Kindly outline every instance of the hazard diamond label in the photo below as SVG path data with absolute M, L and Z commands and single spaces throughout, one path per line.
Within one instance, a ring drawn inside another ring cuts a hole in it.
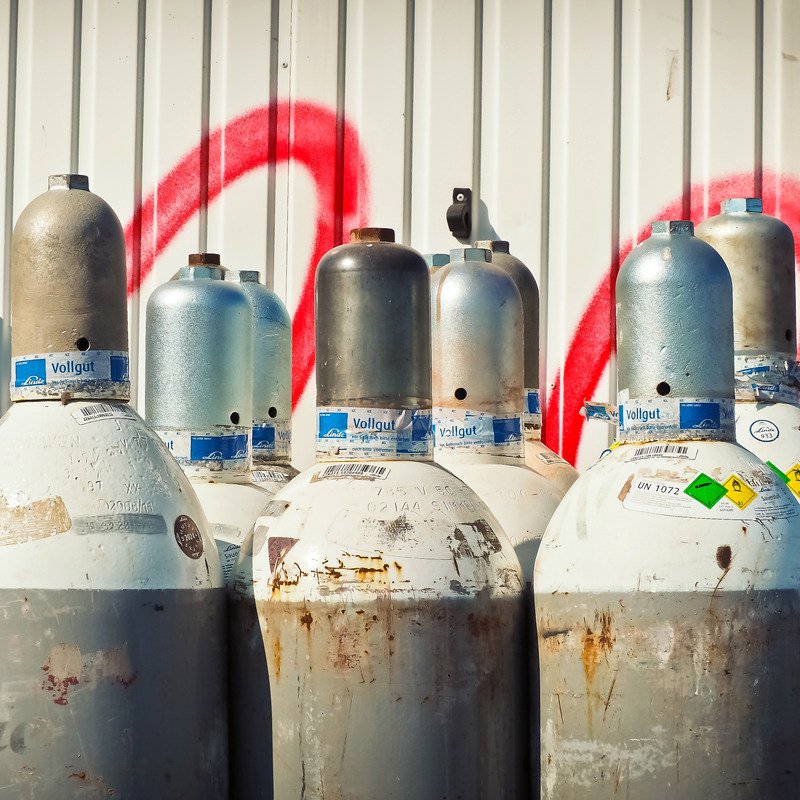
M 725 487 L 715 480 L 701 472 L 695 478 L 689 486 L 684 489 L 684 493 L 688 495 L 698 502 L 710 509 L 725 495 L 727 491 Z
M 727 491 L 726 497 L 743 511 L 757 496 L 757 492 L 751 487 L 738 475 L 733 474 L 722 484 Z
M 796 496 L 800 499 L 800 462 L 798 462 L 788 469 L 786 474 L 788 478 L 787 484 Z

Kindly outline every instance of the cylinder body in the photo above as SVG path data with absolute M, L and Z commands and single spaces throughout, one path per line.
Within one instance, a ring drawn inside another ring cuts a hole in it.
M 393 800 L 429 797 L 527 797 L 524 614 L 520 562 L 488 507 L 458 478 L 430 461 L 430 340 L 428 272 L 424 260 L 412 250 L 388 242 L 390 231 L 354 231 L 353 244 L 335 249 L 322 258 L 317 275 L 318 451 L 321 462 L 300 474 L 268 504 L 240 553 L 232 603 L 234 683 L 244 689 L 233 700 L 234 793 L 242 798 L 268 796 L 273 784 L 275 798 L 376 797 Z
M 203 512 L 189 484 L 158 438 L 120 398 L 122 381 L 107 380 L 91 370 L 59 393 L 49 381 L 40 385 L 39 402 L 15 402 L 0 426 L 0 450 L 18 457 L 0 459 L 0 601 L 6 610 L 0 621 L 0 668 L 5 688 L 0 705 L 0 730 L 5 732 L 0 782 L 17 796 L 52 800 L 90 796 L 173 799 L 176 791 L 204 800 L 225 800 L 228 785 L 225 678 L 225 597 L 219 561 Z M 88 192 L 80 176 L 58 176 L 54 188 L 23 211 L 12 241 L 13 309 L 19 353 L 66 350 L 75 336 L 90 340 L 82 355 L 125 351 L 125 265 L 121 229 L 109 207 Z
M 697 419 L 708 420 L 732 398 L 732 303 L 729 277 L 720 256 L 692 238 L 688 222 L 654 224 L 654 236 L 632 251 L 619 274 L 617 300 L 619 383 L 639 405 L 621 397 L 622 442 L 577 481 L 551 520 L 538 552 L 534 581 L 540 679 L 541 797 L 591 800 L 612 796 L 757 800 L 762 797 L 790 800 L 800 792 L 800 777 L 791 764 L 800 743 L 800 723 L 785 712 L 800 693 L 800 677 L 795 667 L 800 628 L 800 509 L 780 476 L 734 442 L 722 426 L 688 424 Z M 670 385 L 668 394 L 652 391 L 658 381 Z

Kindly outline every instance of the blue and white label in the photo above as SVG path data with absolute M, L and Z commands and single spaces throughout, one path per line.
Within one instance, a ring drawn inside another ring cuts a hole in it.
M 217 429 L 205 431 L 169 430 L 155 430 L 176 460 L 187 473 L 196 474 L 204 474 L 209 472 L 230 471 L 244 474 L 249 470 L 251 461 L 251 449 L 250 432 L 247 428 L 231 426 L 221 427 Z
M 652 398 L 648 399 L 625 399 L 619 405 L 618 432 L 620 441 L 672 439 L 699 439 L 734 440 L 734 401 L 730 399 L 686 398 Z
M 542 426 L 542 414 L 541 409 L 540 394 L 538 389 L 526 388 L 524 391 L 524 405 L 523 422 L 525 430 L 540 429 Z
M 275 420 L 254 422 L 252 433 L 253 458 L 260 463 L 271 461 L 289 461 L 291 452 L 291 420 Z
M 434 442 L 437 449 L 500 455 L 523 458 L 523 422 L 520 414 L 495 415 L 490 413 L 459 409 L 435 407 L 433 413 Z
M 113 397 L 129 395 L 129 361 L 127 353 L 120 351 L 97 351 L 90 350 L 83 352 L 47 353 L 13 357 L 12 362 L 11 399 L 27 399 L 40 397 L 55 396 L 65 391 L 91 394 L 93 390 Z
M 597 401 L 584 401 L 583 407 L 580 412 L 588 419 L 597 420 L 617 425 L 619 420 L 619 407 L 609 404 Z
M 317 409 L 317 425 L 316 450 L 318 458 L 370 459 L 379 458 L 431 458 L 432 448 L 431 415 L 428 409 L 391 409 L 385 408 L 323 407 Z
M 774 353 L 762 353 L 758 354 L 739 354 L 735 356 L 736 399 L 786 403 L 800 405 L 800 369 L 796 360 L 788 354 Z

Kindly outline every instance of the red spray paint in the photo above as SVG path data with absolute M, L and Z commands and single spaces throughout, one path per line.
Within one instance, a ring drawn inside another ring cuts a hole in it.
M 206 148 L 208 153 L 208 203 L 213 202 L 225 188 L 250 172 L 271 163 L 297 162 L 305 166 L 315 183 L 317 204 L 313 248 L 293 320 L 293 408 L 300 399 L 314 367 L 314 277 L 317 263 L 328 250 L 342 242 L 349 229 L 366 223 L 369 198 L 367 167 L 357 132 L 347 120 L 338 120 L 336 111 L 310 102 L 282 102 L 257 108 L 210 132 L 209 136 L 175 165 L 145 199 L 125 229 L 128 265 L 128 293 L 137 291 L 154 266 L 155 261 L 176 235 L 198 211 L 200 206 L 200 182 L 199 167 Z M 273 140 L 269 134 L 271 127 L 276 132 Z

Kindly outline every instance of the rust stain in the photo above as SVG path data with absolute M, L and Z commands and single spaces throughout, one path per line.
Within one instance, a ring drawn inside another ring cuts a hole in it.
M 481 615 L 469 614 L 467 619 L 467 623 L 470 634 L 477 639 L 488 635 L 493 631 L 497 630 L 502 627 L 502 621 L 496 617 L 489 617 Z
M 587 626 L 583 639 L 582 659 L 587 685 L 587 689 L 593 682 L 597 668 L 602 660 L 613 647 L 615 640 L 612 634 L 611 626 L 613 618 L 610 611 L 601 613 L 595 617 L 595 624 L 600 623 L 600 631 L 595 633 Z
M 300 621 L 301 625 L 306 626 L 310 632 L 312 621 L 313 623 L 313 618 L 310 612 L 307 609 L 304 614 L 300 617 Z
M 615 671 L 604 706 L 603 720 L 605 720 L 606 716 L 609 706 L 616 681 L 617 674 Z
M 61 496 L 37 500 L 24 505 L 10 505 L 6 497 L 0 495 L 0 546 L 12 545 L 47 538 L 64 533 L 71 529 L 72 521 Z
M 630 490 L 633 481 L 635 476 L 631 474 L 621 489 L 619 493 L 618 498 L 623 503 L 625 499 Z
M 732 558 L 732 551 L 730 545 L 724 545 L 717 548 L 716 553 L 716 560 L 719 567 L 726 571 L 730 569 Z
M 570 631 L 569 627 L 565 629 L 551 630 L 543 630 L 540 634 L 539 638 L 542 645 L 546 650 L 552 653 L 558 653 L 566 643 Z
M 114 797 L 116 793 L 101 777 L 82 771 L 76 771 L 71 773 L 68 777 L 81 782 L 85 788 L 90 787 L 95 790 L 91 795 L 97 797 Z M 84 789 L 80 789 L 81 797 L 84 793 Z
M 282 652 L 282 646 L 279 638 L 273 641 L 273 659 L 275 666 L 275 672 L 276 678 L 279 678 L 281 674 Z
M 299 540 L 298 538 L 284 537 L 269 537 L 267 541 L 268 555 L 270 570 L 271 574 L 275 572 L 276 565 L 285 558 L 285 557 Z

